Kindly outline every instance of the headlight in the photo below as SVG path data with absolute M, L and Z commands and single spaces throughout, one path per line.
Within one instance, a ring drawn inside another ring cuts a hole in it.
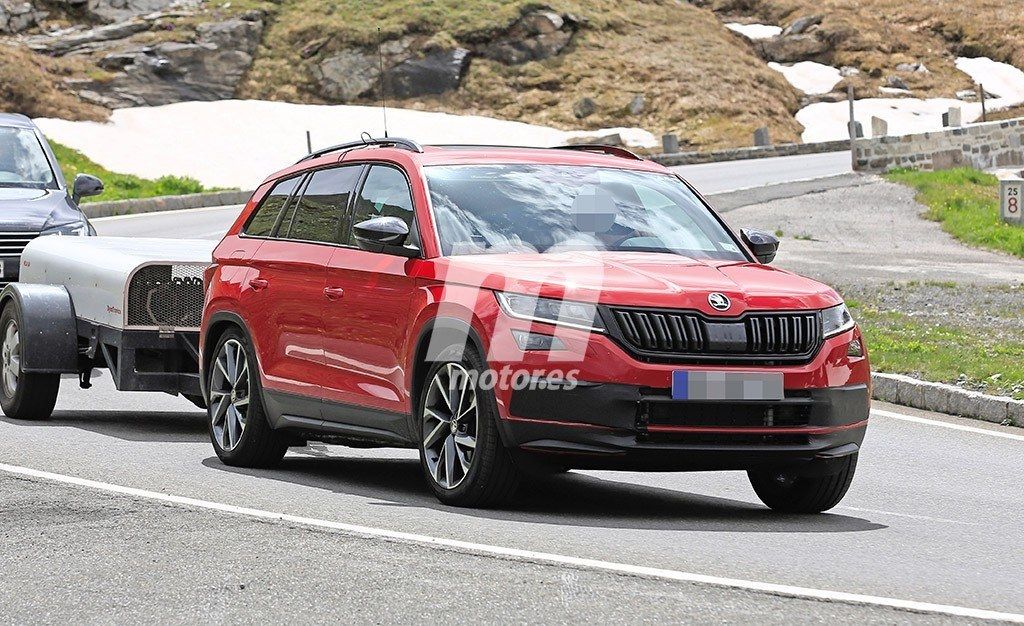
M 834 336 L 854 328 L 854 321 L 848 309 L 845 304 L 841 304 L 822 311 L 823 329 L 823 337 L 828 338 Z
M 51 228 L 42 232 L 42 235 L 75 236 L 88 236 L 88 225 L 84 222 L 74 222 L 71 223 Z
M 499 304 L 506 314 L 519 319 L 542 322 L 593 331 L 602 332 L 606 329 L 594 304 L 543 298 L 521 294 L 505 293 L 496 293 Z

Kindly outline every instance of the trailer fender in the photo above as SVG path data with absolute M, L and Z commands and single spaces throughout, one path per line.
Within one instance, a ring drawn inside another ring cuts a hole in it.
M 9 306 L 15 306 L 15 316 L 18 321 L 22 350 L 21 371 L 33 373 L 77 373 L 79 368 L 77 325 L 72 300 L 64 286 L 17 283 L 10 283 L 0 293 L 0 311 Z

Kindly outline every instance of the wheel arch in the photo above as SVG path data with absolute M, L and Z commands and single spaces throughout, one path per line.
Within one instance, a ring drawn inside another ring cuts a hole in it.
M 20 283 L 10 283 L 0 293 L 0 312 L 11 306 L 15 306 L 20 310 L 22 363 L 21 370 L 27 373 L 75 373 L 79 371 L 77 322 L 71 297 L 64 286 Z
M 201 348 L 200 375 L 200 384 L 204 400 L 209 401 L 209 391 L 207 387 L 206 374 L 212 355 L 213 349 L 224 333 L 231 328 L 237 328 L 246 338 L 248 342 L 253 348 L 253 358 L 256 362 L 257 376 L 262 376 L 262 372 L 252 337 L 244 320 L 237 313 L 222 311 L 214 314 L 211 318 L 206 330 Z
M 412 427 L 415 428 L 421 394 L 430 366 L 437 359 L 432 356 L 449 347 L 456 345 L 472 345 L 486 362 L 486 350 L 483 342 L 476 330 L 465 320 L 448 317 L 437 317 L 429 320 L 423 325 L 418 334 L 411 364 L 410 390 Z

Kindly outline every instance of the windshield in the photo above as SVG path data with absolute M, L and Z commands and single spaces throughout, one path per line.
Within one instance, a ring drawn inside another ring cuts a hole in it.
M 30 129 L 0 126 L 0 187 L 57 188 L 55 178 L 45 153 L 34 131 Z
M 592 167 L 523 164 L 519 165 L 485 165 L 433 166 L 425 168 L 443 256 L 497 253 L 559 252 L 571 250 L 601 250 L 675 253 L 695 258 L 748 261 L 728 232 L 686 185 L 672 175 Z

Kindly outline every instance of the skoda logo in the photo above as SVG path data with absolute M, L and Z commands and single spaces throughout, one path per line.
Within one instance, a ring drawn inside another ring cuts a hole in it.
M 724 294 L 715 292 L 708 295 L 708 301 L 710 306 L 719 311 L 725 311 L 729 309 L 731 305 L 730 299 Z

